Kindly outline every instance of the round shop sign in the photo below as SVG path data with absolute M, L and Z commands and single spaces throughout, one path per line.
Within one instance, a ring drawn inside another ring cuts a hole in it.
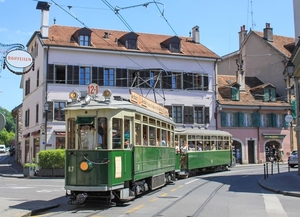
M 285 121 L 289 123 L 293 120 L 293 119 L 292 115 L 286 115 L 285 117 Z
M 29 66 L 33 64 L 33 59 L 31 55 L 27 51 L 23 50 L 15 50 L 11 51 L 7 54 L 5 59 L 8 64 L 14 67 L 19 68 L 24 68 Z

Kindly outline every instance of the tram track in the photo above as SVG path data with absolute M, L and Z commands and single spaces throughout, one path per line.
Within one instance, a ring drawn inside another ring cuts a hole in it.
M 210 194 L 202 203 L 196 211 L 192 214 L 187 215 L 187 217 L 195 217 L 200 216 L 200 214 L 211 200 L 212 200 L 219 190 L 226 185 L 235 180 L 236 179 L 233 179 L 229 180 L 220 184 L 216 187 L 214 189 Z M 203 187 L 209 183 L 211 183 L 211 181 L 207 181 L 193 188 L 179 198 L 178 199 L 162 209 L 158 212 L 157 212 L 153 215 L 150 217 L 159 217 L 164 216 L 164 213 L 172 208 L 181 201 L 182 201 L 188 197 L 191 193 L 200 188 Z

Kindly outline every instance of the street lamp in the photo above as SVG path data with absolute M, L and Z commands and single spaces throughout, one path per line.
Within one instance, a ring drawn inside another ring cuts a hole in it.
M 292 75 L 293 77 L 295 65 L 290 61 L 289 61 L 286 66 L 286 70 L 287 74 L 291 77 Z

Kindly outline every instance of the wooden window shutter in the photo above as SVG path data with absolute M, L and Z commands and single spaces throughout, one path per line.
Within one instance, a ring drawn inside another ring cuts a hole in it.
M 73 65 L 68 65 L 67 68 L 67 84 L 74 84 L 74 76 L 73 69 Z
M 127 87 L 127 82 L 128 78 L 127 77 L 127 69 L 123 69 L 117 68 L 116 71 L 116 86 L 119 87 Z
M 210 107 L 205 107 L 204 111 L 205 119 L 205 124 L 210 124 L 210 114 L 209 110 L 210 112 Z
M 92 83 L 96 83 L 97 85 L 98 77 L 98 68 L 96 67 L 92 67 Z
M 222 127 L 226 127 L 226 116 L 227 116 L 225 112 L 221 112 L 221 125 Z
M 191 89 L 193 88 L 192 77 L 189 73 L 184 73 L 183 76 L 183 89 Z
M 260 127 L 260 114 L 257 112 L 253 113 L 252 114 L 252 118 L 253 124 L 252 122 L 253 126 L 254 127 Z
M 165 89 L 172 89 L 172 73 L 170 72 L 162 72 L 162 88 Z
M 74 66 L 74 74 L 73 72 L 74 76 L 73 84 L 79 84 L 79 66 Z
M 272 102 L 276 101 L 276 93 L 274 88 L 270 89 L 270 101 L 274 101 Z
M 53 103 L 54 102 L 48 102 L 50 101 L 47 102 L 48 104 L 47 119 L 49 121 L 53 121 L 53 116 L 54 114 L 53 113 L 53 108 L 54 110 L 53 106 L 54 108 Z
M 168 109 L 169 115 L 169 117 L 172 117 L 172 106 L 165 105 L 164 107 Z
M 47 83 L 54 83 L 54 65 L 52 64 L 48 64 L 47 79 Z
M 189 106 L 184 106 L 184 123 L 187 124 L 193 124 L 193 107 Z

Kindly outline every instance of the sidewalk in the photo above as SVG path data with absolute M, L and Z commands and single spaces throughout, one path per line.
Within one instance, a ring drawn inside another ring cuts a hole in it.
M 300 177 L 298 174 L 298 168 L 289 170 L 291 172 L 280 172 L 278 175 L 277 171 L 274 171 L 273 175 L 269 174 L 265 179 L 263 176 L 258 181 L 259 185 L 268 190 L 276 193 L 285 195 L 290 196 L 300 197 Z M 44 210 L 50 209 L 56 207 L 60 204 L 66 203 L 65 199 L 61 198 L 53 198 L 53 200 L 47 201 L 30 202 L 20 203 L 20 201 L 6 200 L 0 197 L 0 211 L 0 217 L 14 217 L 29 216 Z M 3 165 L 0 169 L 0 177 L 26 178 L 23 174 L 23 167 L 18 163 L 14 162 L 13 156 L 7 162 L 5 166 Z M 237 165 L 242 167 L 255 166 L 255 164 L 250 164 L 248 165 Z

